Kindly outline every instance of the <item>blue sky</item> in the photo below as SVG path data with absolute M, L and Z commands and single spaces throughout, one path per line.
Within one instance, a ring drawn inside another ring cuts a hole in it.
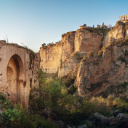
M 41 46 L 42 43 L 46 43 L 55 42 L 61 40 L 61 35 L 69 31 L 74 31 L 78 29 L 80 25 L 86 24 L 89 26 L 105 23 L 106 25 L 111 24 L 114 26 L 117 20 L 118 21 L 119 20 L 119 16 L 124 15 L 128 13 L 128 1 L 126 0 L 0 0 L 0 40 L 7 39 L 8 37 L 9 42 L 12 43 L 17 43 L 21 45 L 21 43 L 22 43 L 35 51 L 38 51 Z

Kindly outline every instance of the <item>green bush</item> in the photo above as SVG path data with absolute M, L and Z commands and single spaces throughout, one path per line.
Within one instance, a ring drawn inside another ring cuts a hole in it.
M 6 109 L 10 108 L 10 109 L 14 107 L 13 103 L 9 100 L 7 100 L 5 95 L 4 94 L 0 92 L 0 108 L 5 108 Z
M 72 122 L 76 123 L 79 121 L 76 121 L 79 114 L 80 114 L 79 109 L 79 105 L 80 105 L 79 101 L 79 97 L 76 97 L 68 93 L 73 93 L 71 92 L 75 90 L 73 89 L 68 90 L 67 88 L 61 80 L 56 78 L 46 78 L 44 83 L 43 84 L 37 91 L 39 92 L 39 96 L 34 99 L 34 97 L 32 101 L 30 101 L 30 109 L 33 110 L 34 110 L 34 112 L 42 114 L 41 111 L 46 109 L 49 108 L 51 110 L 50 115 L 46 115 L 51 117 L 54 112 L 54 118 L 58 119 L 62 119 L 64 122 L 69 123 L 69 122 L 72 123 Z M 33 92 L 34 93 L 35 90 L 32 90 L 31 92 L 31 96 Z M 45 113 L 44 114 L 45 116 Z
M 6 96 L 1 92 L 0 93 L 0 100 L 6 100 Z
M 15 109 L 6 109 L 5 112 L 2 113 L 2 119 L 3 119 L 5 124 L 9 127 L 11 127 L 13 125 L 14 128 L 16 125 L 19 125 L 19 122 L 21 118 L 21 111 L 17 109 L 13 108 Z
M 106 116 L 110 116 L 112 108 L 113 109 L 126 109 L 128 108 L 128 104 L 126 101 L 119 98 L 111 95 L 105 98 L 101 97 L 93 97 L 89 99 L 85 97 L 85 98 L 74 95 L 75 96 L 72 95 L 74 90 L 73 85 L 69 90 L 67 87 L 60 79 L 56 78 L 48 77 L 50 78 L 44 77 L 42 77 L 42 72 L 40 69 L 39 74 L 40 83 L 39 88 L 34 88 L 31 90 L 29 104 L 29 108 L 28 110 L 24 110 L 21 104 L 14 105 L 10 105 L 12 104 L 12 102 L 7 100 L 1 96 L 0 103 L 1 106 L 4 111 L 2 114 L 3 123 L 2 126 L 4 126 L 12 128 L 18 128 L 16 127 L 23 128 L 58 128 L 58 127 L 53 121 L 49 121 L 48 119 L 55 120 L 61 120 L 67 124 L 72 125 L 78 125 L 82 123 L 86 118 L 88 118 L 96 112 L 98 112 Z M 120 85 L 120 89 L 122 86 L 125 90 L 127 86 L 127 83 Z
M 35 114 L 30 112 L 27 110 L 23 109 L 23 108 L 22 104 L 15 104 L 15 105 L 9 100 L 5 100 L 4 96 L 1 96 L 0 103 L 0 107 L 3 111 L 1 115 L 1 117 L 2 121 L 0 125 L 1 125 L 1 127 L 18 128 L 18 127 L 21 128 L 58 128 L 58 126 L 54 123 L 50 121 L 48 121 L 43 117 L 37 114 L 36 116 Z
M 74 88 L 70 88 L 63 83 L 60 79 L 56 78 L 48 77 L 50 78 L 44 77 L 43 78 L 39 77 L 44 80 L 43 81 L 38 89 L 33 89 L 31 92 L 31 96 L 33 92 L 34 95 L 36 91 L 37 93 L 38 91 L 38 96 L 34 98 L 33 97 L 30 101 L 29 107 L 30 105 L 30 109 L 33 113 L 45 116 L 47 118 L 52 118 L 56 120 L 61 120 L 67 124 L 73 125 L 77 125 L 81 123 L 84 120 L 89 117 L 96 112 L 98 112 L 106 116 L 110 116 L 110 113 L 112 109 L 116 106 L 116 108 L 120 108 L 127 107 L 127 103 L 126 103 L 121 100 L 117 100 L 116 98 L 111 98 L 110 96 L 107 100 L 107 98 L 98 97 L 96 98 L 94 97 L 90 99 L 84 98 L 78 96 L 74 96 L 73 97 L 72 92 L 74 92 Z

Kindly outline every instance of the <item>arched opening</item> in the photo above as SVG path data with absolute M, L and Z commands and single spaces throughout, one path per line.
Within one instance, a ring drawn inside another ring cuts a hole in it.
M 13 55 L 10 59 L 8 63 L 7 70 L 7 77 L 8 87 L 7 91 L 8 95 L 7 93 L 8 99 L 9 99 L 16 103 L 19 102 L 21 102 L 21 98 L 23 98 L 21 96 L 23 92 L 22 93 L 23 89 L 22 90 L 23 86 L 23 64 L 21 59 L 18 55 L 14 54 L 16 55 Z

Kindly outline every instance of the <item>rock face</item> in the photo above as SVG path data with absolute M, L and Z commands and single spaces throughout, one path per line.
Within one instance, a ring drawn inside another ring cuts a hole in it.
M 67 33 L 63 35 L 62 34 L 62 39 L 61 41 L 57 43 L 52 45 L 53 44 L 46 46 L 42 45 L 42 47 L 40 49 L 40 55 L 41 59 L 40 66 L 43 72 L 50 73 L 54 73 L 58 72 L 58 70 L 64 60 L 70 56 L 70 53 L 71 55 L 74 51 L 74 44 L 75 32 L 69 32 Z
M 101 95 L 105 97 L 110 94 L 112 93 L 119 96 L 120 95 L 123 93 L 124 94 L 127 96 L 128 76 L 128 53 L 128 49 L 127 44 L 128 46 L 128 41 L 126 38 L 126 33 L 124 33 L 125 29 L 125 24 L 123 23 L 117 22 L 116 27 L 115 26 L 113 31 L 113 28 L 108 34 L 110 37 L 110 33 L 113 33 L 114 37 L 117 39 L 112 42 L 113 41 L 109 41 L 103 51 L 102 50 L 103 54 L 95 56 L 86 57 L 80 64 L 80 68 L 78 70 L 77 74 L 76 83 L 75 83 L 78 88 L 78 91 L 79 95 L 94 96 Z M 119 30 L 120 28 L 120 32 Z
M 100 50 L 101 44 L 102 44 L 103 34 L 99 32 L 93 32 L 91 29 L 87 28 L 82 28 L 80 29 L 79 29 L 75 32 L 69 32 L 63 35 L 62 36 L 62 40 L 59 42 L 53 45 L 44 46 L 43 44 L 41 48 L 40 47 L 40 51 L 41 61 L 40 66 L 43 72 L 50 73 L 54 73 L 58 72 L 58 76 L 61 77 L 67 75 L 72 69 L 76 68 L 77 64 L 80 62 L 80 58 L 76 59 L 77 58 L 72 56 L 74 55 L 84 53 Z M 63 67 L 65 68 L 62 68 Z
M 29 97 L 30 89 L 38 85 L 38 77 L 39 59 L 39 54 L 36 54 L 32 52 L 32 51 L 25 48 L 17 45 L 18 44 L 9 44 L 4 41 L 0 41 L 0 92 L 3 92 L 7 97 L 9 99 L 16 103 L 18 102 L 22 103 L 24 107 L 27 107 L 28 105 L 28 101 Z
M 83 29 L 79 29 L 76 31 L 75 38 L 75 51 L 83 52 L 87 52 L 85 53 L 89 52 L 96 51 L 100 50 L 101 45 L 103 36 L 102 33 L 100 33 L 90 32 L 92 31 L 86 28 L 81 28 Z
M 128 120 L 128 114 L 123 113 L 119 113 L 121 114 L 118 114 L 117 119 L 118 117 L 118 122 L 120 122 L 120 127 L 124 128 L 128 127 L 128 122 L 127 124 Z
M 77 68 L 78 70 L 79 64 L 81 60 L 84 56 L 85 55 L 87 54 L 85 53 L 75 52 L 69 56 L 69 58 L 64 61 L 60 67 L 58 71 L 58 77 L 60 77 L 68 75 L 69 73 L 73 71 L 74 72 L 76 72 Z
M 110 117 L 106 117 L 98 113 L 95 113 L 92 118 L 93 118 L 94 122 L 94 124 L 100 126 L 104 127 L 111 126 L 116 126 L 118 123 L 118 118 L 117 120 L 114 116 Z
M 123 128 L 127 128 L 128 126 L 128 122 L 127 124 L 128 118 L 128 114 L 123 113 L 119 113 L 118 115 L 114 117 L 115 116 L 107 117 L 106 117 L 98 113 L 96 113 L 91 117 L 92 119 L 90 120 L 92 120 L 95 126 L 100 126 L 105 127 L 109 126 L 107 127 L 114 127 Z
M 128 46 L 127 48 L 128 40 L 128 22 L 126 22 L 118 21 L 114 27 L 110 29 L 102 28 L 81 27 L 81 29 L 79 29 L 75 32 L 71 32 L 66 34 L 62 36 L 62 40 L 58 43 L 52 46 L 42 46 L 41 51 L 40 49 L 41 63 L 40 65 L 43 71 L 49 73 L 53 73 L 58 72 L 58 76 L 60 77 L 67 76 L 72 73 L 75 74 L 76 77 L 74 85 L 76 86 L 78 90 L 78 94 L 84 96 L 94 96 L 101 95 L 105 97 L 110 94 L 113 93 L 118 96 L 123 94 L 127 96 L 128 74 Z
M 112 93 L 112 90 L 113 92 L 115 94 L 124 91 L 125 91 L 127 82 L 128 82 L 128 65 L 127 67 L 128 59 L 127 60 L 128 53 L 127 55 L 128 49 L 127 44 L 117 44 L 115 45 L 110 46 L 102 53 L 104 54 L 100 57 L 91 57 L 87 58 L 81 62 L 80 67 L 77 73 L 77 77 L 76 82 L 78 86 L 79 94 L 84 95 L 97 95 L 103 93 L 108 87 L 108 93 Z M 121 86 L 123 87 L 118 90 L 113 90 L 115 88 L 112 88 L 117 85 L 123 85 Z M 114 86 L 113 87 L 109 87 L 112 86 Z M 107 94 L 106 91 L 105 93 Z
M 118 96 L 128 96 L 128 51 L 128 22 L 118 21 L 114 27 L 110 29 L 105 27 L 92 28 L 86 26 L 82 27 L 76 31 L 66 33 L 62 35 L 62 40 L 54 44 L 47 45 L 47 46 L 43 44 L 39 52 L 41 54 L 36 54 L 31 51 L 16 44 L 9 44 L 3 41 L 0 41 L 0 91 L 7 95 L 8 99 L 10 99 L 15 102 L 21 102 L 25 106 L 27 106 L 29 97 L 29 92 L 33 87 L 38 85 L 38 68 L 40 67 L 43 72 L 50 73 L 57 73 L 59 77 L 66 77 L 71 76 L 73 80 L 74 84 L 77 88 L 78 94 L 82 96 L 96 96 L 101 95 L 105 97 L 110 94 L 114 94 Z
M 103 42 L 104 47 L 105 46 L 111 42 L 112 41 L 116 41 L 116 40 L 125 38 L 125 37 L 127 34 L 126 30 L 127 31 L 126 27 L 127 23 L 124 23 L 120 21 L 118 21 L 115 26 L 110 30 L 112 31 L 109 31 Z

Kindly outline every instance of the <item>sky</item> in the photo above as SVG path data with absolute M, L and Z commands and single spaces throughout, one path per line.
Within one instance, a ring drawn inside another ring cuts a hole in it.
M 113 27 L 118 20 L 119 20 L 119 16 L 123 15 L 128 14 L 128 0 L 0 0 L 0 40 L 5 40 L 11 43 L 16 43 L 20 45 L 24 45 L 30 48 L 36 52 L 38 52 L 42 44 L 44 43 L 49 44 L 47 43 L 55 42 L 54 43 L 60 40 L 61 40 L 61 35 L 67 32 L 71 31 L 75 31 L 80 28 L 78 27 L 84 24 L 87 24 L 87 26 L 91 26 L 104 23 L 107 25 L 111 24 Z

